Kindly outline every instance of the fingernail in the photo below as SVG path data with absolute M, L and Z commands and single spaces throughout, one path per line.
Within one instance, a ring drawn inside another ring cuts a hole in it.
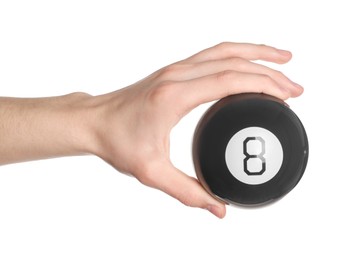
M 287 57 L 292 55 L 291 52 L 285 50 L 277 49 L 277 51 L 280 55 L 285 56 Z
M 303 90 L 303 87 L 299 84 L 295 82 L 291 81 L 295 87 L 299 88 L 299 89 Z
M 207 208 L 207 210 L 217 217 L 219 218 L 223 218 L 222 213 L 221 215 L 220 209 L 216 206 L 212 205 L 208 205 Z

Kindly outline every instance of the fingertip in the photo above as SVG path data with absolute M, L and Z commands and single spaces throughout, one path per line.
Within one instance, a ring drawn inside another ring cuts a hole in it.
M 304 91 L 304 88 L 301 86 L 297 84 L 298 91 L 298 95 L 296 96 L 302 95 Z
M 162 169 L 167 169 L 168 175 L 167 173 L 166 178 L 161 179 L 157 179 L 156 178 L 157 182 L 151 186 L 154 187 L 164 192 L 173 197 L 182 203 L 187 206 L 194 207 L 202 208 L 207 210 L 219 218 L 223 218 L 225 216 L 226 212 L 225 206 L 223 202 L 217 200 L 208 193 L 199 182 L 198 180 L 185 174 L 181 171 L 176 168 L 170 163 L 167 164 L 162 165 Z
M 207 206 L 207 210 L 217 217 L 221 219 L 223 219 L 225 217 L 226 213 L 226 209 L 225 205 L 221 204 L 222 205 L 209 205 Z
M 292 96 L 295 97 L 297 97 L 303 94 L 304 90 L 304 88 L 300 85 L 294 82 L 293 83 L 294 87 L 295 85 L 295 90 Z
M 292 53 L 289 51 L 280 49 L 276 49 L 277 54 L 279 54 L 279 58 L 278 63 L 282 64 L 285 63 L 286 63 L 291 60 L 292 56 Z
M 281 55 L 287 57 L 292 57 L 292 53 L 289 51 L 281 49 L 276 49 L 277 52 Z

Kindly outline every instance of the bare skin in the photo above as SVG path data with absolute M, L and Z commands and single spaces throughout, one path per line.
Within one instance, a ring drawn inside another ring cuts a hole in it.
M 290 52 L 263 45 L 232 43 L 221 43 L 183 60 L 162 68 L 145 78 L 125 88 L 96 97 L 85 93 L 75 93 L 57 97 L 24 99 L 4 97 L 0 98 L 0 165 L 49 158 L 90 154 L 98 156 L 110 164 L 119 171 L 136 177 L 143 184 L 161 190 L 188 206 L 206 209 L 218 217 L 223 218 L 226 212 L 224 203 L 215 199 L 206 192 L 195 178 L 190 177 L 171 164 L 169 155 L 170 145 L 169 138 L 171 129 L 189 112 L 200 104 L 219 99 L 229 95 L 247 92 L 265 93 L 279 98 L 283 100 L 301 95 L 304 88 L 290 80 L 282 73 L 265 66 L 254 63 L 256 59 L 282 64 L 288 62 L 292 56 Z

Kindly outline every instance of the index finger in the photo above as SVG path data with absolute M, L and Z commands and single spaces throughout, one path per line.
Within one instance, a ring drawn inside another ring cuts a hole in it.
M 222 59 L 234 57 L 238 57 L 249 60 L 261 60 L 278 63 L 280 64 L 288 62 L 292 56 L 289 51 L 281 50 L 270 46 L 246 43 L 240 43 L 224 42 L 204 50 L 184 60 L 191 63 L 197 63 L 206 61 Z

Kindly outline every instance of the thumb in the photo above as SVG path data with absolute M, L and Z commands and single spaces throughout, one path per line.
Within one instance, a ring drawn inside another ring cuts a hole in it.
M 173 166 L 170 162 L 166 162 L 156 169 L 153 169 L 148 173 L 146 178 L 139 179 L 146 185 L 160 190 L 175 198 L 187 206 L 201 208 L 207 210 L 219 218 L 223 218 L 225 216 L 226 212 L 225 204 L 212 197 L 201 185 L 198 180 L 185 174 L 181 171 Z

